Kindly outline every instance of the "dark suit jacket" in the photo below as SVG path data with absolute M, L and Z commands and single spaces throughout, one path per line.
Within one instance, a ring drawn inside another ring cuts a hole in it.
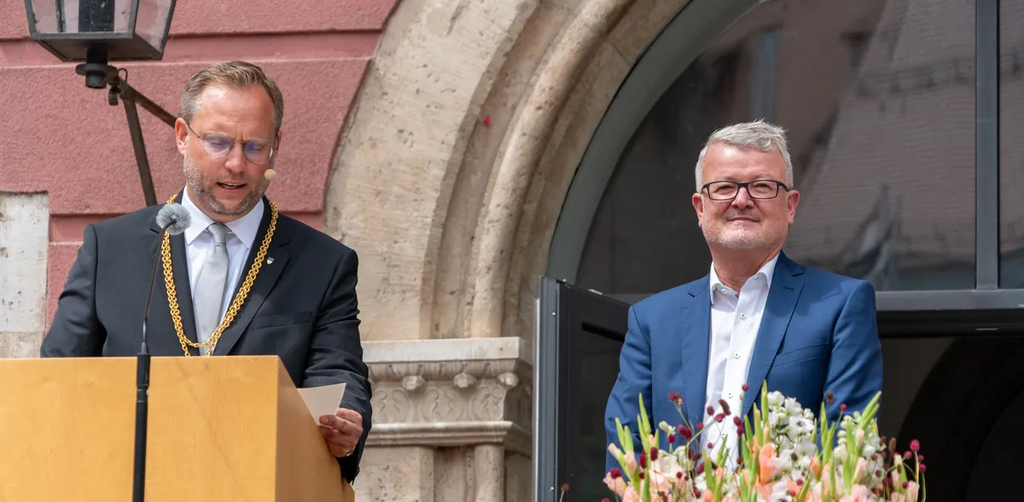
M 867 282 L 801 266 L 781 253 L 777 262 L 749 366 L 747 381 L 750 390 L 745 393 L 739 416 L 750 415 L 753 403 L 759 399 L 762 382 L 766 382 L 769 391 L 779 391 L 817 414 L 830 391 L 836 400 L 825 408 L 831 422 L 838 419 L 841 404 L 847 405 L 847 414 L 862 410 L 882 387 L 882 355 L 877 329 L 874 289 Z M 629 310 L 628 329 L 620 357 L 618 377 L 608 399 L 605 415 L 606 441 L 618 444 L 616 417 L 636 435 L 641 393 L 653 428 L 662 420 L 671 425 L 683 423 L 674 403 L 667 398 L 671 392 L 683 395 L 683 412 L 690 425 L 703 421 L 709 363 L 711 316 L 709 275 L 696 281 L 659 293 L 634 304 Z M 605 468 L 618 467 L 618 462 L 608 453 Z M 668 449 L 667 436 L 662 435 L 662 449 Z
M 365 440 L 371 426 L 370 387 L 367 368 L 362 360 L 356 291 L 357 275 L 357 254 L 333 238 L 281 214 L 266 256 L 273 258 L 273 264 L 264 263 L 241 311 L 219 340 L 213 355 L 279 355 L 297 387 L 309 387 L 346 382 L 346 391 L 341 406 L 361 413 L 364 433 L 354 454 L 339 460 L 342 474 L 350 482 L 356 477 Z M 60 298 L 53 323 L 41 346 L 42 357 L 132 356 L 138 354 L 146 298 L 154 261 L 158 259 L 160 240 L 155 218 L 160 205 L 85 227 L 84 240 Z M 158 272 L 153 294 L 148 327 L 148 343 L 152 356 L 183 356 L 172 322 L 162 272 Z M 197 341 L 183 235 L 171 236 L 171 250 L 178 301 L 186 337 Z M 265 212 L 244 269 L 248 272 L 264 238 L 270 222 L 269 202 L 264 198 Z

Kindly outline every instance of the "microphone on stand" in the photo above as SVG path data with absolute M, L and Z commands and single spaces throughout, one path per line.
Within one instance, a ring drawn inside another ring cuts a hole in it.
M 148 319 L 153 290 L 161 260 L 160 252 L 155 259 L 145 307 L 142 328 L 142 339 L 137 359 L 137 394 L 133 490 L 133 502 L 144 502 L 145 468 L 148 416 L 148 393 L 150 370 L 150 355 L 147 341 Z M 185 231 L 190 225 L 190 213 L 180 203 L 165 204 L 156 215 L 156 222 L 160 229 L 158 242 L 162 242 L 164 234 L 176 235 Z

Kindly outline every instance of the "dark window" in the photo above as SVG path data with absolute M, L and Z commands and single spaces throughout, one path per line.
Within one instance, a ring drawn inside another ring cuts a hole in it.
M 975 4 L 964 0 L 911 1 L 895 0 L 800 2 L 778 0 L 757 4 L 713 42 L 685 71 L 647 115 L 620 160 L 595 215 L 581 260 L 576 283 L 615 295 L 653 293 L 706 275 L 711 261 L 689 199 L 694 191 L 694 165 L 703 142 L 714 129 L 731 123 L 760 118 L 772 119 L 787 129 L 801 202 L 784 251 L 800 263 L 871 281 L 878 290 L 974 289 L 976 272 L 975 237 Z M 1018 197 L 1017 233 L 1004 230 L 1005 237 L 1017 236 L 1016 245 L 1004 238 L 1004 263 L 1012 262 L 1007 252 L 1024 248 L 1024 198 Z M 1024 150 L 1019 149 L 1014 173 L 1020 176 Z M 1016 274 L 1017 281 L 1024 282 L 1024 256 Z

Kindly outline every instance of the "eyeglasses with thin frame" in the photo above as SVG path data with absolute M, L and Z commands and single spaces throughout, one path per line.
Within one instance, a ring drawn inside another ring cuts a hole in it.
M 701 191 L 705 191 L 710 199 L 719 201 L 732 200 L 737 196 L 741 188 L 746 189 L 749 197 L 753 199 L 772 199 L 777 197 L 781 188 L 787 191 L 791 190 L 782 182 L 770 179 L 758 179 L 746 182 L 724 181 L 716 181 L 704 184 Z
M 275 149 L 271 141 L 251 140 L 244 142 L 238 142 L 227 136 L 220 134 L 213 133 L 202 136 L 195 132 L 187 122 L 185 122 L 188 130 L 194 135 L 201 140 L 204 151 L 212 158 L 219 159 L 228 156 L 236 143 L 242 145 L 243 153 L 247 160 L 255 164 L 266 164 L 272 156 Z

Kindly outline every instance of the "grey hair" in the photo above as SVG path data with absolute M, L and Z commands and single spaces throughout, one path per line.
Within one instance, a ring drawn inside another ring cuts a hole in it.
M 206 88 L 212 85 L 222 85 L 233 89 L 244 90 L 254 87 L 261 87 L 267 92 L 272 102 L 274 110 L 274 122 L 275 132 L 280 130 L 284 109 L 282 93 L 274 80 L 264 73 L 260 67 L 244 61 L 230 61 L 211 65 L 205 68 L 190 78 L 181 94 L 181 116 L 186 122 L 190 122 L 193 117 L 198 111 L 201 104 L 200 97 Z
M 792 162 L 788 149 L 785 128 L 759 120 L 751 122 L 737 123 L 714 131 L 709 137 L 697 160 L 695 171 L 696 191 L 700 193 L 703 185 L 702 174 L 703 163 L 709 149 L 713 144 L 723 143 L 737 147 L 754 148 L 764 152 L 769 152 L 776 150 L 780 153 L 786 166 L 786 176 L 785 183 L 790 189 L 794 188 L 794 178 Z

